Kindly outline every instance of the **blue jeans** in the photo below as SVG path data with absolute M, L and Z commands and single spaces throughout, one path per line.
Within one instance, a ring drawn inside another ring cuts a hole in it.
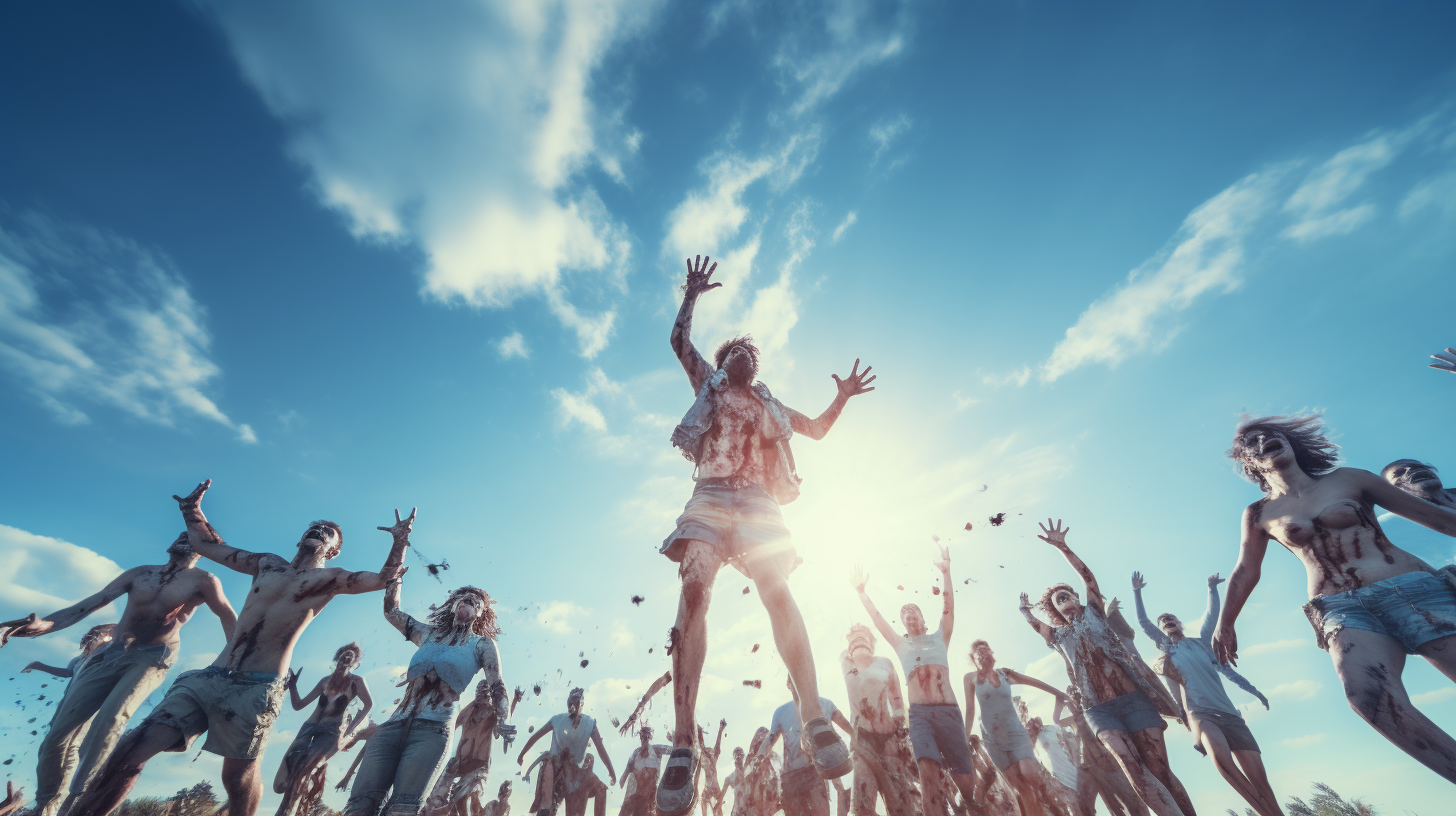
M 443 763 L 449 742 L 448 722 L 422 719 L 406 719 L 386 722 L 368 739 L 345 810 L 346 816 L 377 816 L 392 786 L 393 792 L 384 812 L 390 816 L 414 816 L 419 813 L 427 787 Z

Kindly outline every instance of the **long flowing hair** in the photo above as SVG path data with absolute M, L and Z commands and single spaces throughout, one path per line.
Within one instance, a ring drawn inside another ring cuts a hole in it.
M 1071 585 L 1064 583 L 1059 583 L 1048 588 L 1036 605 L 1041 608 L 1048 619 L 1055 626 L 1068 626 L 1070 622 L 1057 609 L 1052 600 L 1057 592 L 1064 589 L 1069 591 L 1080 599 L 1079 595 Z
M 482 611 L 472 624 L 472 632 L 477 635 L 496 639 L 501 633 L 497 615 L 493 607 L 496 602 L 483 590 L 473 586 L 464 586 L 451 591 L 443 604 L 432 606 L 427 623 L 439 630 L 450 630 L 455 628 L 454 607 L 457 601 L 468 595 L 474 596 L 482 602 Z
M 1255 483 L 1267 494 L 1270 490 L 1265 474 L 1254 462 L 1259 453 L 1244 442 L 1248 432 L 1259 430 L 1278 432 L 1287 439 L 1298 466 L 1310 477 L 1326 475 L 1338 466 L 1340 447 L 1330 440 L 1322 417 L 1318 414 L 1300 414 L 1295 415 L 1274 415 L 1256 418 L 1245 415 L 1237 426 L 1233 442 L 1226 454 L 1236 463 L 1237 469 L 1244 478 Z

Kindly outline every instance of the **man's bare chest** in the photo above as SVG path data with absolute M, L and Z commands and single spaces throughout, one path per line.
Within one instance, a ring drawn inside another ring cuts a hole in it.
M 167 612 L 185 604 L 196 596 L 199 591 L 198 583 L 192 576 L 185 574 L 169 573 L 164 569 L 149 572 L 139 576 L 132 582 L 129 595 L 129 601 L 139 611 L 161 610 Z

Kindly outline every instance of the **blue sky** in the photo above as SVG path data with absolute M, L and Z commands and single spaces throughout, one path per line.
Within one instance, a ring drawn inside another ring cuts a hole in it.
M 171 495 L 211 476 L 208 514 L 232 544 L 286 553 L 311 518 L 335 518 L 346 530 L 342 566 L 372 569 L 384 556 L 391 509 L 420 506 L 415 544 L 500 600 L 507 681 L 545 689 L 517 710 L 522 728 L 543 722 L 579 683 L 602 718 L 625 715 L 647 680 L 668 668 L 661 648 L 676 607 L 675 569 L 654 551 L 688 496 L 690 467 L 666 442 L 692 395 L 667 343 L 686 254 L 712 253 L 725 286 L 704 297 L 695 326 L 700 349 L 749 330 L 765 349 L 763 377 L 788 404 L 815 415 L 856 356 L 882 376 L 823 441 L 796 444 L 805 494 L 784 512 L 806 562 L 792 580 L 808 620 L 825 694 L 843 702 L 836 658 L 849 624 L 864 618 L 845 577 L 854 561 L 871 568 L 871 594 L 889 608 L 929 593 L 934 534 L 951 543 L 958 593 L 957 672 L 973 637 L 989 638 L 1002 663 L 1065 682 L 1016 611 L 1016 597 L 1073 575 L 1035 536 L 1035 518 L 1060 517 L 1108 592 L 1128 596 L 1131 570 L 1148 574 L 1150 605 L 1197 618 L 1206 575 L 1233 567 L 1240 509 L 1258 496 L 1221 458 L 1239 413 L 1324 409 L 1350 464 L 1373 469 L 1408 455 L 1456 469 L 1447 423 L 1456 379 L 1424 367 L 1425 355 L 1452 343 L 1456 217 L 1456 10 L 1440 4 L 985 4 L 832 2 L 675 4 L 583 0 L 409 7 L 376 3 L 6 4 L 0 18 L 0 445 L 8 453 L 0 482 L 0 615 L 46 612 L 97 588 L 120 567 L 155 560 L 180 527 Z M 1348 708 L 1301 612 L 1304 573 L 1288 554 L 1273 550 L 1240 630 L 1244 670 L 1274 703 L 1249 715 L 1281 797 L 1323 780 L 1392 811 L 1434 813 L 1450 788 L 1373 734 Z M 731 569 L 718 580 L 701 713 L 740 745 L 785 697 L 766 617 Z M 365 643 L 365 673 L 382 704 L 409 650 L 367 597 L 336 600 L 305 633 L 293 665 L 316 679 L 340 642 Z M 1 718 L 10 773 L 33 790 L 33 730 L 48 717 L 35 676 L 12 682 L 22 703 Z M 1170 731 L 1174 766 L 1205 812 L 1239 804 L 1185 737 Z M 1456 730 L 1456 692 L 1424 663 L 1410 663 L 1406 683 L 1437 723 Z M 216 772 L 215 758 L 159 757 L 138 790 L 166 794 Z M 80 629 L 0 651 L 0 672 L 72 655 Z M 187 628 L 181 668 L 208 664 L 221 644 L 220 628 L 204 614 Z M 1434 562 L 1451 561 L 1453 542 L 1393 524 L 1395 542 Z M 447 589 L 415 571 L 404 596 L 418 614 Z M 266 760 L 270 775 L 304 714 L 283 717 Z M 631 744 L 612 735 L 607 742 L 619 767 Z M 238 606 L 247 582 L 219 573 Z

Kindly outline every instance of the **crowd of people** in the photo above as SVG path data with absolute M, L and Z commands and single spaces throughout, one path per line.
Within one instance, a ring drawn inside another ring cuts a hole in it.
M 1377 507 L 1456 537 L 1456 490 L 1444 488 L 1433 466 L 1404 458 L 1376 473 L 1337 465 L 1336 451 L 1316 416 L 1271 416 L 1240 422 L 1228 455 L 1265 496 L 1245 509 L 1240 554 L 1221 604 L 1221 575 L 1209 576 L 1203 625 L 1195 638 L 1173 612 L 1148 617 L 1140 573 L 1131 577 L 1138 624 L 1160 653 L 1150 664 L 1137 649 L 1134 629 L 1067 541 L 1070 528 L 1048 518 L 1038 538 L 1062 553 L 1082 584 L 1054 583 L 1034 602 L 1023 592 L 1020 607 L 1029 625 L 1065 663 L 1069 684 L 1063 688 L 998 665 L 990 641 L 973 639 L 958 698 L 948 659 L 956 618 L 950 551 L 941 550 L 940 617 L 934 631 L 919 605 L 905 604 L 893 626 L 868 595 L 869 574 L 857 569 L 853 582 L 871 625 L 852 623 L 840 661 L 848 705 L 841 709 L 820 689 L 808 633 L 786 579 L 799 562 L 779 508 L 800 494 L 790 438 L 823 439 L 851 398 L 875 390 L 857 359 L 827 409 L 814 419 L 779 402 L 758 378 L 758 350 L 747 336 L 723 343 L 710 365 L 689 339 L 696 300 L 716 287 L 710 258 L 689 260 L 683 302 L 670 338 L 696 397 L 670 440 L 694 466 L 695 488 L 660 551 L 678 566 L 682 592 L 670 639 L 671 671 L 655 681 L 621 731 L 640 740 L 623 767 L 623 816 L 721 816 L 729 792 L 734 816 L 830 816 L 832 781 L 839 813 L 906 815 L 1092 816 L 1098 796 L 1111 814 L 1194 816 L 1193 803 L 1169 764 L 1166 730 L 1174 722 L 1258 816 L 1283 816 L 1254 737 L 1223 685 L 1229 680 L 1268 707 L 1267 699 L 1237 672 L 1236 624 L 1272 539 L 1301 559 L 1309 575 L 1307 614 L 1354 710 L 1382 735 L 1444 778 L 1456 783 L 1456 741 L 1414 707 L 1400 680 L 1406 655 L 1419 654 L 1456 681 L 1456 569 L 1435 568 L 1389 541 L 1374 514 Z M 346 816 L 508 816 L 511 781 L 492 798 L 487 785 L 493 740 L 512 741 L 515 703 L 503 680 L 493 599 L 477 586 L 454 588 L 422 621 L 401 610 L 404 565 L 416 513 L 383 528 L 393 542 L 378 572 L 327 567 L 344 543 L 339 524 L 316 520 L 302 533 L 292 558 L 227 545 L 202 512 L 207 480 L 178 502 L 187 529 L 168 547 L 166 564 L 129 568 L 99 592 L 63 610 L 0 624 L 0 642 L 55 633 L 125 596 L 120 621 L 89 631 L 68 667 L 27 666 L 71 679 L 39 749 L 35 816 L 105 816 L 118 808 L 157 753 L 184 751 L 205 733 L 202 749 L 220 756 L 230 816 L 253 816 L 262 798 L 261 758 L 286 694 L 296 711 L 314 706 L 273 776 L 281 816 L 306 813 L 322 793 L 325 765 L 335 754 L 365 743 L 337 788 L 349 790 Z M 719 782 L 723 721 L 711 748 L 695 713 L 707 642 L 706 619 L 716 573 L 730 564 L 755 583 L 788 675 L 788 698 L 745 748 L 733 748 L 733 770 Z M 384 617 L 414 647 L 401 700 L 384 722 L 369 721 L 374 702 L 358 668 L 363 650 L 354 642 L 337 649 L 334 669 L 301 695 L 291 653 L 301 633 L 335 596 L 382 591 Z M 517 764 L 548 735 L 550 744 L 523 773 L 536 773 L 533 815 L 605 813 L 607 792 L 619 779 L 579 687 L 557 714 L 522 745 Z M 227 643 L 212 665 L 177 675 L 156 708 L 128 729 L 138 704 L 161 685 L 177 657 L 182 628 L 204 604 L 220 620 Z M 637 721 L 648 699 L 672 684 L 674 728 L 662 744 Z M 252 577 L 246 601 L 236 613 L 216 577 L 198 567 L 201 558 Z M 1054 697 L 1052 722 L 1032 717 L 1013 687 Z M 1456 373 L 1456 350 L 1447 348 L 1431 366 Z M 13 787 L 0 807 L 5 816 L 23 803 Z M 876 653 L 877 633 L 901 666 Z

